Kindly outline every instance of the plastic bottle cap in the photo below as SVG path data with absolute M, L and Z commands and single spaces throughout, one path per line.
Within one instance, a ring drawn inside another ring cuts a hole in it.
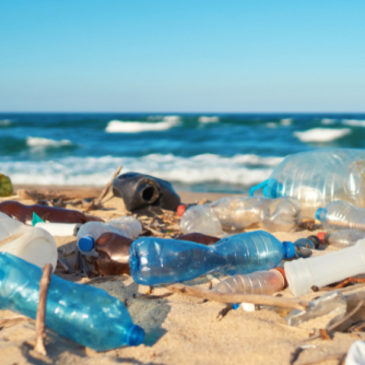
M 90 236 L 82 236 L 78 241 L 78 246 L 79 250 L 83 252 L 87 252 L 91 251 L 94 247 L 94 242 L 95 244 L 94 238 Z
M 316 219 L 320 221 L 322 221 L 326 220 L 327 214 L 328 212 L 326 208 L 319 208 L 316 210 L 315 217 Z
M 176 213 L 177 213 L 177 216 L 181 217 L 184 213 L 186 209 L 186 205 L 185 204 L 182 204 L 178 205 Z
M 283 242 L 284 250 L 284 257 L 285 259 L 289 259 L 295 257 L 295 246 L 292 242 L 286 241 Z
M 141 344 L 144 340 L 145 333 L 143 329 L 140 326 L 136 325 L 132 325 L 128 330 L 127 334 L 126 335 L 126 343 L 131 346 L 137 346 Z
M 317 236 L 318 240 L 319 239 L 321 243 L 324 243 L 326 234 L 325 232 L 318 232 L 316 236 Z

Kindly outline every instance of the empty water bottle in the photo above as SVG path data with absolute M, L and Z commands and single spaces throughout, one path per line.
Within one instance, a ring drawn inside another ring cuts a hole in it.
M 89 252 L 94 246 L 96 241 L 103 233 L 112 232 L 127 238 L 134 239 L 138 237 L 142 232 L 142 226 L 138 219 L 131 217 L 123 217 L 116 219 L 114 219 L 106 223 L 98 222 L 89 222 L 82 225 L 79 230 L 77 234 L 78 246 L 81 252 Z
M 231 276 L 223 280 L 213 287 L 212 291 L 220 293 L 228 294 L 232 293 L 237 294 L 265 294 L 269 295 L 284 289 L 286 285 L 286 282 L 283 270 L 277 269 L 270 269 L 272 270 L 258 271 L 244 275 L 237 275 Z
M 47 294 L 45 325 L 60 334 L 76 342 L 99 351 L 105 351 L 125 345 L 138 345 L 142 343 L 144 338 L 144 330 L 133 323 L 127 309 L 123 303 L 103 290 L 87 285 L 83 285 L 64 280 L 52 274 Z M 16 311 L 34 319 L 36 315 L 39 295 L 39 282 L 43 273 L 40 268 L 9 254 L 0 253 L 0 308 Z
M 211 272 L 218 272 L 230 275 L 247 273 L 259 270 L 269 269 L 277 266 L 282 259 L 294 257 L 295 253 L 294 245 L 289 242 L 281 242 L 268 232 L 262 231 L 253 231 L 234 235 L 221 239 L 216 244 L 208 246 L 188 241 L 150 237 L 142 237 L 134 241 L 130 249 L 129 263 L 131 276 L 138 283 L 146 285 L 154 285 L 184 281 L 193 279 L 201 275 Z
M 336 200 L 345 200 L 353 203 L 359 206 L 365 206 L 365 186 L 363 178 L 365 170 L 365 150 L 357 149 L 348 149 L 333 148 L 329 149 L 321 149 L 294 154 L 287 157 L 275 167 L 269 179 L 251 189 L 250 194 L 252 197 L 258 189 L 263 189 L 263 195 L 269 198 L 286 197 L 290 197 L 296 199 L 301 202 L 302 213 L 306 216 L 313 217 L 314 211 L 321 206 L 329 202 Z
M 320 221 L 324 229 L 328 231 L 331 230 L 335 230 L 347 228 L 352 229 L 365 230 L 365 208 L 362 208 L 355 206 L 348 202 L 337 200 L 339 201 L 333 201 L 318 209 L 317 210 L 315 215 L 316 219 Z
M 55 268 L 57 264 L 58 255 L 56 242 L 50 233 L 42 229 L 26 225 L 19 221 L 10 217 L 5 214 L 0 212 L 0 251 L 10 253 L 32 263 L 41 267 L 47 263 L 51 263 L 53 268 Z
M 365 238 L 365 230 L 349 229 L 341 229 L 329 233 L 321 232 L 318 233 L 317 236 L 321 242 L 326 245 L 330 245 L 336 247 L 346 247 L 354 245 L 358 240 Z

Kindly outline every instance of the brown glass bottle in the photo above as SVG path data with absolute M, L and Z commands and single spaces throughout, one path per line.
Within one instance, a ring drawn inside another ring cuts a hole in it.
M 45 206 L 37 204 L 33 205 L 25 205 L 17 201 L 4 201 L 0 203 L 0 211 L 22 222 L 31 221 L 33 213 L 34 212 L 41 218 L 46 221 L 57 223 L 85 223 L 89 221 L 100 221 L 102 220 L 98 217 L 86 214 L 80 211 L 56 207 Z
M 112 232 L 107 232 L 103 234 L 95 241 L 94 248 L 99 254 L 99 258 L 95 262 L 95 267 L 98 272 L 102 275 L 119 275 L 124 273 L 129 274 L 129 265 L 128 261 L 129 257 L 129 249 L 133 241 L 130 239 Z
M 207 245 L 210 245 L 215 243 L 220 240 L 218 237 L 211 236 L 196 232 L 191 232 L 193 233 L 189 233 L 176 237 L 176 239 L 181 240 L 183 240 L 195 242 Z

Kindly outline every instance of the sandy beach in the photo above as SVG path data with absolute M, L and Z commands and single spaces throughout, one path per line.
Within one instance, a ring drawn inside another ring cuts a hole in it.
M 315 331 L 324 328 L 329 319 L 321 317 L 306 322 L 298 326 L 289 326 L 284 318 L 288 311 L 274 307 L 262 307 L 252 312 L 247 312 L 240 308 L 228 312 L 222 319 L 218 314 L 225 308 L 225 304 L 173 293 L 164 288 L 155 288 L 152 296 L 146 295 L 148 288 L 137 284 L 127 275 L 89 278 L 65 273 L 61 268 L 57 267 L 56 273 L 69 280 L 97 286 L 126 302 L 134 322 L 144 328 L 146 335 L 144 344 L 137 347 L 123 347 L 115 350 L 99 353 L 68 340 L 48 329 L 45 343 L 48 357 L 43 357 L 33 351 L 35 336 L 35 321 L 6 310 L 0 311 L 0 364 L 96 364 L 100 365 L 113 364 L 202 364 L 338 364 L 354 341 L 365 338 L 362 332 L 347 333 L 335 332 L 332 338 L 309 338 Z M 34 204 L 38 198 L 62 197 L 66 208 L 81 209 L 75 202 L 77 199 L 96 198 L 103 188 L 42 186 L 16 186 L 15 195 L 1 200 L 13 199 L 28 204 Z M 110 196 L 103 204 L 103 209 L 88 212 L 106 220 L 127 214 L 121 199 Z M 76 244 L 75 237 L 56 237 L 60 254 L 71 262 L 75 254 Z M 225 195 L 219 194 L 179 192 L 182 202 L 191 203 L 217 199 Z M 275 236 L 282 240 L 294 240 L 314 233 L 302 230 L 295 232 L 276 232 Z M 196 283 L 199 287 L 209 288 L 209 279 Z M 279 294 L 292 299 L 293 297 L 288 288 Z M 307 297 L 313 298 L 313 293 Z

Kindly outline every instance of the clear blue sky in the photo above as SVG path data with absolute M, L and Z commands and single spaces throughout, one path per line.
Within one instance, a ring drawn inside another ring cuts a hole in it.
M 0 111 L 147 111 L 186 112 L 305 111 L 365 111 L 365 0 L 359 0 L 152 0 L 0 0 Z

